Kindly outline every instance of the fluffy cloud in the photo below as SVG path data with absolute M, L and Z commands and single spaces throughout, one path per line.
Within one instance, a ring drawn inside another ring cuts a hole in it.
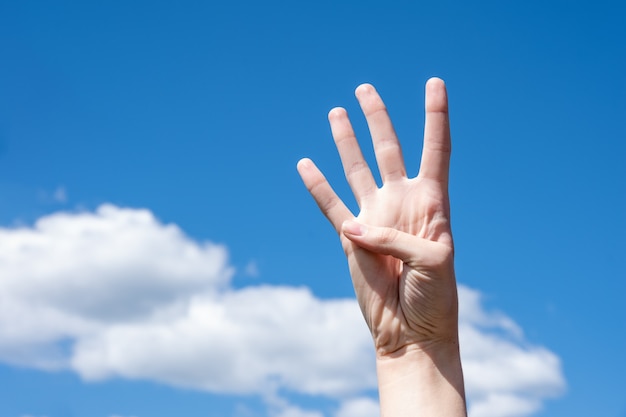
M 380 409 L 378 403 L 370 398 L 366 397 L 362 397 L 360 398 L 355 398 L 344 401 L 335 415 L 335 417 L 378 417 L 380 414 Z
M 303 410 L 297 407 L 292 406 L 288 406 L 273 415 L 273 417 L 324 417 L 324 415 L 320 412 L 315 411 Z
M 480 292 L 460 285 L 459 287 L 460 319 L 459 327 L 463 365 L 467 395 L 469 399 L 469 414 L 473 417 L 513 417 L 529 415 L 540 408 L 543 398 L 556 396 L 563 391 L 565 384 L 561 369 L 559 357 L 543 347 L 530 345 L 524 340 L 522 330 L 509 318 L 501 313 L 485 311 L 481 304 Z
M 286 389 L 303 393 L 342 396 L 371 386 L 376 383 L 373 369 L 360 365 L 373 362 L 369 338 L 353 299 L 322 300 L 315 298 L 307 288 L 256 286 L 234 291 L 228 285 L 232 272 L 224 246 L 192 241 L 175 226 L 161 224 L 149 211 L 120 208 L 105 204 L 94 213 L 58 213 L 42 218 L 29 228 L 0 229 L 0 361 L 48 369 L 72 369 L 88 380 L 116 377 L 157 380 L 164 383 L 219 392 L 246 394 L 264 394 L 268 390 Z
M 42 218 L 29 228 L 0 228 L 0 361 L 43 369 L 72 369 L 88 381 L 116 377 L 151 380 L 218 393 L 255 394 L 270 397 L 280 391 L 326 396 L 341 400 L 336 417 L 378 415 L 377 403 L 359 394 L 376 386 L 372 347 L 355 299 L 318 299 L 306 288 L 258 285 L 235 290 L 228 284 L 233 273 L 225 246 L 191 240 L 177 226 L 161 224 L 149 211 L 103 205 L 95 212 L 53 214 Z M 564 385 L 558 357 L 544 348 L 527 344 L 519 327 L 505 315 L 484 311 L 478 291 L 459 287 L 461 313 L 460 325 L 463 361 L 472 417 L 528 415 L 540 407 L 544 397 L 559 394 Z M 318 411 L 308 411 L 286 404 L 276 414 L 282 416 L 322 416 Z
M 204 294 L 191 297 L 186 308 L 177 315 L 153 320 L 112 325 L 96 333 L 84 336 L 76 343 L 70 365 L 85 378 L 94 379 L 115 376 L 156 380 L 166 383 L 203 389 L 213 392 L 224 392 L 244 394 L 263 393 L 263 390 L 285 388 L 303 393 L 335 396 L 350 393 L 372 386 L 375 377 L 372 370 L 359 365 L 372 362 L 367 336 L 352 300 L 336 300 L 324 301 L 317 299 L 305 288 L 272 287 L 262 286 L 235 291 L 226 291 L 217 295 Z

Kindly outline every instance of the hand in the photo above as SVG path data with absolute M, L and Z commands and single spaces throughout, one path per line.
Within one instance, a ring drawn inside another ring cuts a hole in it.
M 448 193 L 448 177 L 451 146 L 446 88 L 442 80 L 433 78 L 426 84 L 426 116 L 423 150 L 419 174 L 414 178 L 407 178 L 400 146 L 384 104 L 373 87 L 367 84 L 357 87 L 356 95 L 368 123 L 383 184 L 378 187 L 362 154 L 345 110 L 341 108 L 331 110 L 328 117 L 348 182 L 361 209 L 356 219 L 311 160 L 303 159 L 297 165 L 303 181 L 322 211 L 339 234 L 348 262 L 358 301 L 373 337 L 378 358 L 403 354 L 411 349 L 426 350 L 432 345 L 453 344 L 458 348 L 457 297 L 453 263 L 453 242 L 450 225 L 450 213 Z

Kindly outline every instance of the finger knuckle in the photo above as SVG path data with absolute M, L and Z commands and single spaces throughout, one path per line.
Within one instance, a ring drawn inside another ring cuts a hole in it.
M 380 230 L 379 235 L 379 240 L 381 244 L 386 245 L 390 244 L 390 243 L 394 242 L 397 236 L 397 231 L 393 229 L 389 228 L 384 228 Z

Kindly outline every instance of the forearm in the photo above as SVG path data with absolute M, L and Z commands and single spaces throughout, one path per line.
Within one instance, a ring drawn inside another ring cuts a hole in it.
M 377 367 L 381 413 L 381 417 L 466 417 L 466 410 L 463 377 L 459 351 L 457 342 L 437 345 L 431 345 L 427 349 L 409 348 L 402 352 L 392 355 L 377 358 Z

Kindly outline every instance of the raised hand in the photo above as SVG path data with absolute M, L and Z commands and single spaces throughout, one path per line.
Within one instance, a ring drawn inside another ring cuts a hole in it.
M 333 190 L 319 169 L 308 158 L 298 162 L 298 169 L 303 181 L 321 209 L 338 233 L 348 261 L 357 299 L 374 340 L 381 412 L 381 416 L 466 417 L 464 388 L 458 341 L 458 313 L 448 192 L 448 177 L 451 146 L 446 88 L 441 79 L 430 79 L 426 86 L 426 118 L 422 157 L 419 174 L 414 178 L 407 178 L 400 146 L 383 102 L 372 85 L 361 85 L 355 92 L 369 125 L 383 186 L 378 187 L 362 154 L 345 110 L 341 108 L 332 109 L 329 115 L 332 132 L 348 181 L 361 211 L 355 217 Z
M 407 178 L 400 146 L 384 104 L 372 85 L 361 85 L 355 91 L 370 130 L 383 186 L 378 187 L 362 154 L 345 110 L 341 108 L 332 109 L 329 116 L 333 136 L 349 183 L 360 208 L 356 218 L 335 193 L 322 174 L 309 159 L 299 161 L 298 169 L 303 181 L 323 212 L 338 232 L 348 260 L 355 291 L 365 319 L 371 331 L 378 356 L 399 354 L 408 349 L 422 349 L 432 344 L 448 343 L 457 344 L 457 299 L 453 263 L 453 242 L 450 227 L 450 214 L 448 194 L 448 177 L 450 154 L 450 138 L 447 97 L 444 82 L 438 79 L 430 79 L 426 87 L 426 119 L 423 150 L 419 174 L 414 178 Z

